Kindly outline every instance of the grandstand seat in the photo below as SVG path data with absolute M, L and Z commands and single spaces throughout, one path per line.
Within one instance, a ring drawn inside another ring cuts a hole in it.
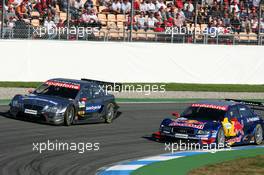
M 115 22 L 108 21 L 107 24 L 107 28 L 110 29 L 117 29 L 117 26 Z
M 249 33 L 249 40 L 252 41 L 257 41 L 257 34 L 255 33 Z
M 99 13 L 107 13 L 105 12 L 103 11 L 107 9 L 107 7 L 103 6 L 99 6 Z
M 249 35 L 245 32 L 241 32 L 239 35 L 239 39 L 242 41 L 249 41 Z
M 146 31 L 147 35 L 147 39 L 151 39 L 150 40 L 156 39 L 156 35 L 154 31 L 152 30 L 148 30 Z
M 105 14 L 98 14 L 98 17 L 99 21 L 103 24 L 101 25 L 106 25 L 107 19 Z
M 137 39 L 147 39 L 147 35 L 144 29 L 141 29 L 137 31 Z
M 125 22 L 126 20 L 126 16 L 122 14 L 117 14 L 117 16 L 116 17 L 118 22 Z
M 124 29 L 124 22 L 117 22 L 117 28 L 120 29 Z
M 119 39 L 120 38 L 119 31 L 115 29 L 110 29 L 108 32 L 107 38 L 110 39 L 108 38 Z
M 95 7 L 98 6 L 98 1 L 96 0 L 92 0 L 93 2 L 93 4 Z M 86 1 L 88 0 L 83 0 Z
M 107 19 L 109 22 L 116 22 L 117 20 L 116 19 L 116 15 L 112 14 L 108 14 Z
M 106 27 L 102 27 L 99 33 L 99 37 L 101 38 L 102 37 L 106 38 L 107 37 L 108 31 Z

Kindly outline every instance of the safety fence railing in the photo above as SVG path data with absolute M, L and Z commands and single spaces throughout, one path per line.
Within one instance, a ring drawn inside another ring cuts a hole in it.
M 92 28 L 88 31 L 86 31 L 82 28 L 73 28 L 69 30 L 66 28 L 58 28 L 55 30 L 49 30 L 45 28 L 41 27 L 34 27 L 30 25 L 23 25 L 23 27 L 18 27 L 12 28 L 8 27 L 4 27 L 2 33 L 2 39 L 29 39 L 36 40 L 34 39 L 57 40 L 76 40 L 99 41 L 127 41 L 138 42 L 142 41 L 149 42 L 179 43 L 194 43 L 201 44 L 216 44 L 235 45 L 239 44 L 250 45 L 264 45 L 264 33 L 259 35 L 253 33 L 245 34 L 247 33 L 233 34 L 214 34 L 216 35 L 208 34 L 177 34 L 162 32 L 155 32 L 152 30 L 133 30 L 131 33 L 130 30 L 122 29 L 118 30 L 114 29 L 108 29 L 104 28 L 100 30 L 97 28 Z

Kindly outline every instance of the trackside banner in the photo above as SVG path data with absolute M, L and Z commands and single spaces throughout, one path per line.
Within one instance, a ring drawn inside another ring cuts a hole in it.
M 167 82 L 190 83 L 229 84 L 264 84 L 264 66 L 263 47 L 257 46 L 239 46 L 184 44 L 148 43 L 137 43 L 72 41 L 10 40 L 0 40 L 1 61 L 0 74 L 0 81 L 44 81 L 51 78 L 61 77 L 79 79 L 83 77 L 113 82 Z

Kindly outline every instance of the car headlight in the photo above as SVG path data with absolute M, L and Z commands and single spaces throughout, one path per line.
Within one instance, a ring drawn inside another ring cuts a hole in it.
M 51 106 L 45 106 L 43 110 L 46 112 L 51 113 L 57 113 L 59 111 L 58 107 L 54 106 L 50 107 Z
M 11 105 L 13 107 L 15 107 L 20 108 L 22 105 L 19 100 L 12 100 Z
M 165 126 L 164 126 L 160 129 L 163 131 L 167 132 L 171 132 L 171 127 Z
M 66 106 L 65 108 L 61 106 L 45 106 L 43 110 L 44 112 L 53 113 L 64 113 L 66 110 Z
M 202 135 L 209 135 L 211 132 L 208 130 L 198 130 L 197 134 Z

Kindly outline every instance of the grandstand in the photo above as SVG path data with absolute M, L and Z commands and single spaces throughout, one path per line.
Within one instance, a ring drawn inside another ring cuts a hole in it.
M 264 0 L 160 0 L 1 0 L 0 4 L 1 12 L 1 38 L 10 39 L 16 38 L 47 39 L 89 40 L 94 40 L 107 41 L 111 40 L 124 41 L 152 41 L 180 43 L 228 44 L 264 44 Z M 90 32 L 86 32 L 88 28 Z

